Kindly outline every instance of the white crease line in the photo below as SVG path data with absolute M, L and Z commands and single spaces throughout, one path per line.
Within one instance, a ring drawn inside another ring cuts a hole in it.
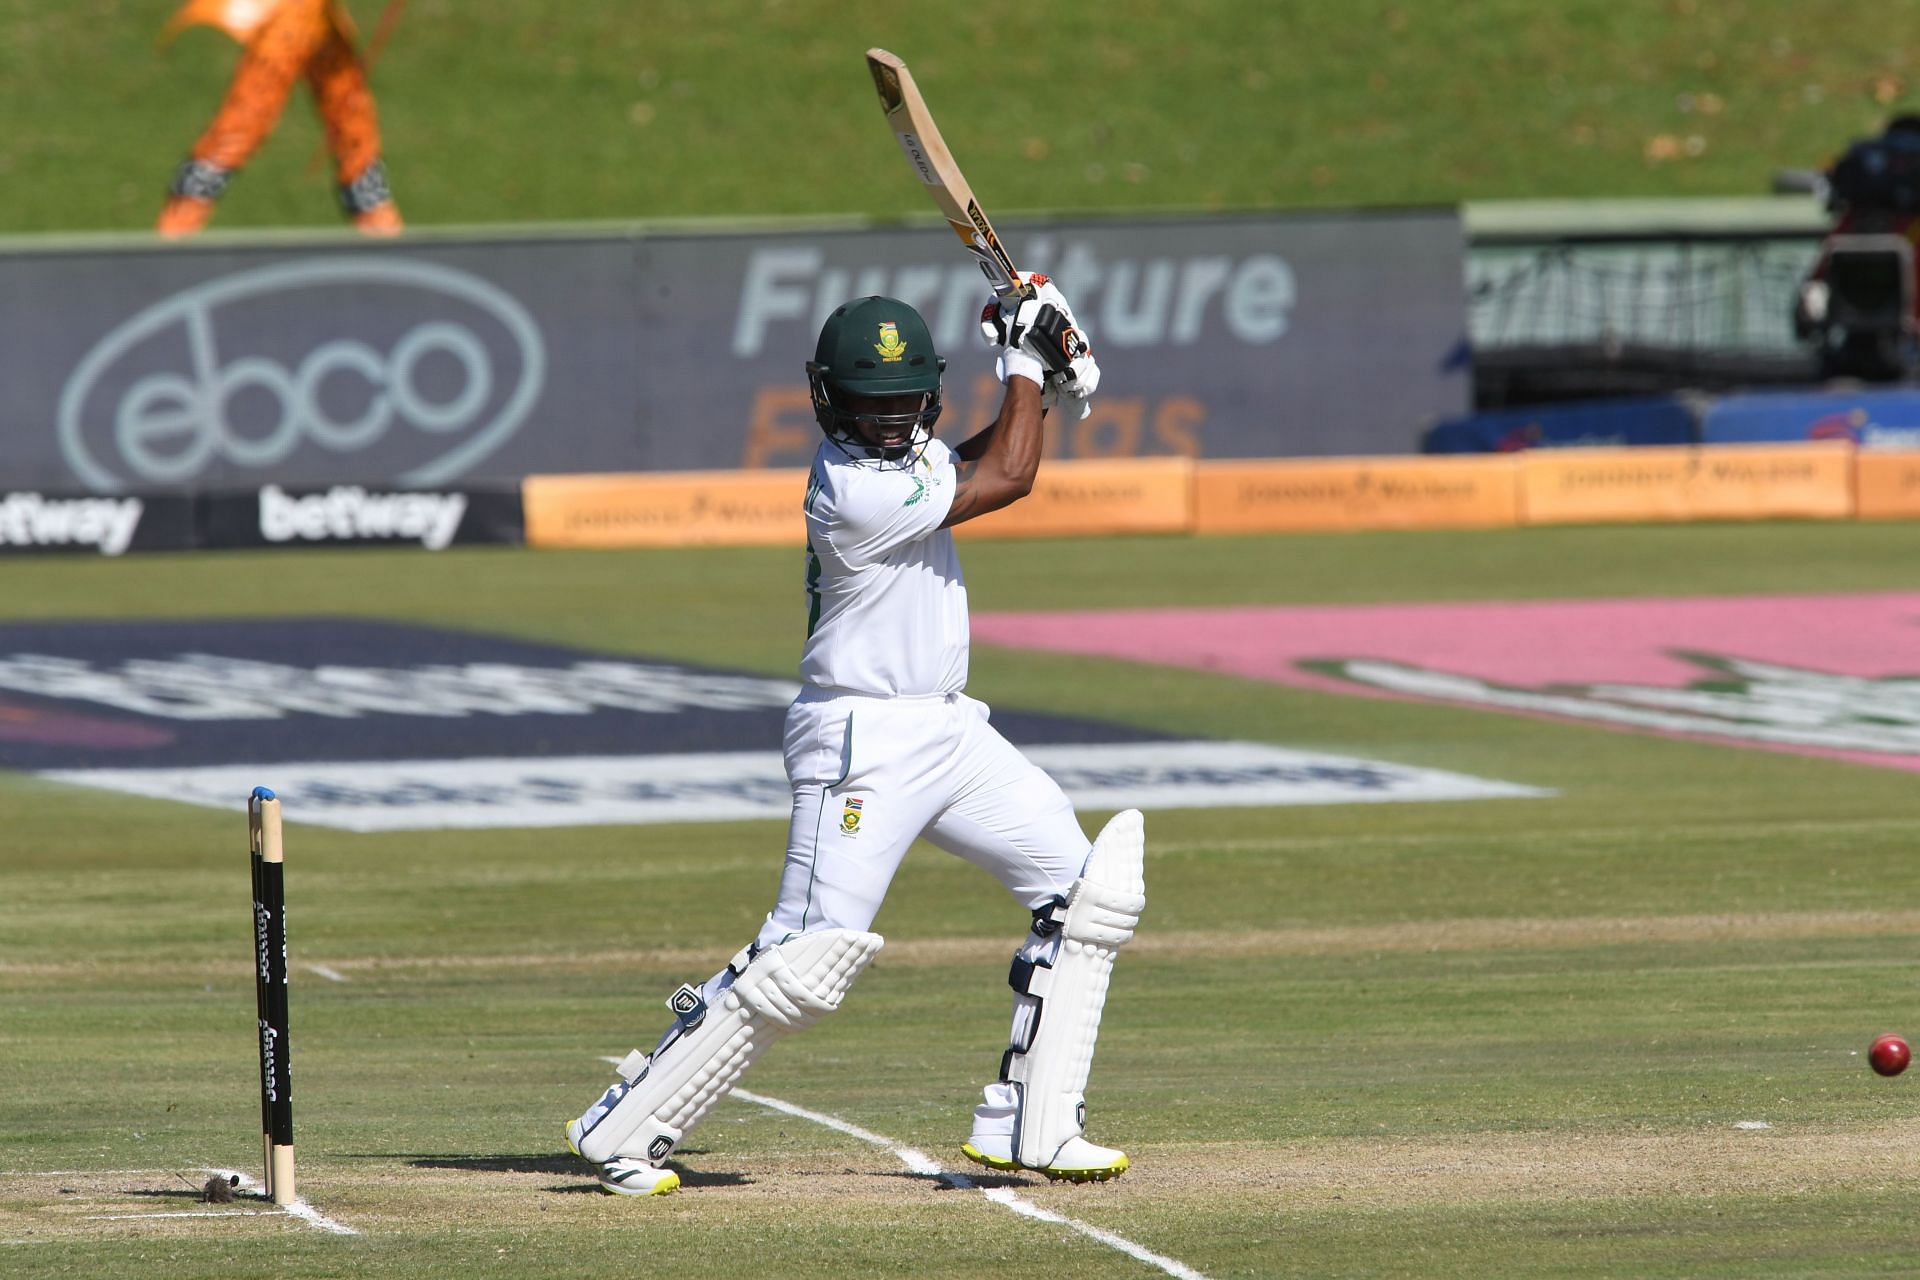
M 1010 1188 L 982 1188 L 982 1194 L 988 1199 L 1002 1205 L 1019 1214 L 1045 1222 L 1065 1225 L 1136 1259 L 1147 1263 L 1183 1280 L 1205 1280 L 1204 1276 L 1179 1262 L 1153 1253 L 1113 1232 L 1060 1215 L 1023 1200 Z
M 274 1216 L 278 1210 L 182 1210 L 176 1211 L 120 1214 L 93 1214 L 81 1215 L 84 1219 L 97 1220 L 167 1219 L 174 1218 L 194 1219 L 243 1216 Z
M 320 1230 L 336 1234 L 357 1236 L 361 1232 L 327 1217 L 303 1198 L 298 1198 L 290 1205 L 260 1210 L 176 1211 L 167 1213 L 84 1215 L 93 1219 L 244 1216 L 269 1216 L 284 1212 Z M 177 1174 L 177 1169 L 71 1170 L 0 1170 L 0 1177 L 32 1177 L 36 1178 L 125 1176 L 157 1174 Z M 203 1171 L 227 1178 L 240 1188 L 261 1195 L 258 1183 L 240 1171 L 208 1166 Z M 29 1243 L 9 1240 L 0 1243 Z
M 1159 1255 L 1112 1232 L 1048 1211 L 1019 1198 L 1011 1188 L 980 1188 L 964 1174 L 947 1171 L 924 1153 L 896 1144 L 892 1140 L 832 1116 L 735 1087 L 732 1096 L 827 1127 L 888 1150 L 914 1173 L 937 1177 L 960 1190 L 980 1190 L 987 1199 L 1024 1216 L 1068 1227 L 1181 1280 L 1207 1280 L 1202 1274 L 1176 1260 Z
M 325 979 L 337 983 L 348 983 L 349 979 L 334 969 L 324 965 L 316 964 L 309 964 L 304 966 L 310 971 Z
M 150 1168 L 146 1169 L 77 1169 L 55 1170 L 0 1170 L 0 1178 L 23 1178 L 90 1177 L 177 1174 L 178 1170 L 174 1168 Z
M 1060 1215 L 1021 1199 L 1011 1188 L 980 1188 L 965 1174 L 945 1170 L 926 1154 L 844 1120 L 781 1100 L 736 1087 L 731 1096 L 830 1128 L 891 1152 L 913 1173 L 939 1178 L 959 1190 L 980 1190 L 986 1198 L 1024 1216 L 1069 1227 L 1182 1280 L 1207 1280 L 1202 1274 L 1173 1259 L 1160 1256 L 1110 1231 Z M 618 1066 L 623 1059 L 603 1056 L 601 1060 Z
M 293 1202 L 285 1207 L 285 1212 L 321 1230 L 337 1235 L 358 1236 L 359 1231 L 329 1218 L 322 1214 L 303 1198 L 296 1198 Z
M 946 1172 L 934 1159 L 915 1149 L 902 1147 L 890 1139 L 843 1120 L 768 1096 L 755 1093 L 736 1087 L 731 1093 L 743 1100 L 804 1119 L 852 1136 L 870 1144 L 888 1149 L 914 1173 L 946 1179 L 965 1189 L 972 1189 L 971 1181 L 961 1174 Z
M 304 1198 L 296 1197 L 292 1203 L 281 1207 L 281 1211 L 320 1230 L 339 1235 L 358 1236 L 361 1232 L 334 1220 L 321 1213 Z M 208 1172 L 235 1180 L 241 1189 L 254 1190 L 260 1185 L 243 1173 L 233 1170 L 208 1167 Z M 256 1194 L 264 1194 L 256 1190 Z

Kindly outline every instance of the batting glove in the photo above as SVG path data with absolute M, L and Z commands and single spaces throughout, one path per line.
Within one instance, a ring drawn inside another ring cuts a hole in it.
M 1077 419 L 1091 413 L 1087 400 L 1098 387 L 1100 372 L 1088 342 L 1062 292 L 1043 274 L 1033 273 L 1026 280 L 1035 287 L 1035 296 L 1010 306 L 997 298 L 989 301 L 981 315 L 981 330 L 989 343 L 1000 348 L 995 370 L 1003 383 L 1010 376 L 1024 376 L 1042 385 L 1048 409 L 1064 401 L 1078 405 Z

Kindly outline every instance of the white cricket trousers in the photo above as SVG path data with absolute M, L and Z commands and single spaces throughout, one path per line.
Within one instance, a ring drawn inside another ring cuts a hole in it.
M 784 752 L 793 801 L 788 848 L 776 905 L 756 940 L 763 946 L 824 927 L 868 931 L 908 847 L 921 836 L 993 875 L 1028 911 L 1067 891 L 1083 870 L 1091 848 L 1062 789 L 991 726 L 987 705 L 962 694 L 888 698 L 832 693 L 809 685 L 790 708 L 786 722 Z

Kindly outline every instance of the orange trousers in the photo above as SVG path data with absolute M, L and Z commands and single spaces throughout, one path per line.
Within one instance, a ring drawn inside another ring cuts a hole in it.
M 220 106 L 177 174 L 159 227 L 163 234 L 189 234 L 203 226 L 230 179 L 276 127 L 296 83 L 304 76 L 310 86 L 323 126 L 343 207 L 365 231 L 397 231 L 399 220 L 381 161 L 378 121 L 363 63 L 331 0 L 282 0 L 246 36 L 241 58 Z

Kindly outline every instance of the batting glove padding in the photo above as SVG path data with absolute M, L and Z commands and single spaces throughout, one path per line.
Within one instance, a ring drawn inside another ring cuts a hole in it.
M 1000 348 L 995 371 L 1003 382 L 1010 376 L 1024 376 L 1040 384 L 1046 393 L 1045 402 L 1049 409 L 1066 400 L 1078 403 L 1076 418 L 1084 418 L 1091 411 L 1086 402 L 1097 388 L 1101 374 L 1084 331 L 1080 328 L 1062 292 L 1043 274 L 1033 273 L 1025 278 L 1034 288 L 1034 296 L 1010 306 L 996 297 L 983 308 L 980 327 L 989 344 Z

